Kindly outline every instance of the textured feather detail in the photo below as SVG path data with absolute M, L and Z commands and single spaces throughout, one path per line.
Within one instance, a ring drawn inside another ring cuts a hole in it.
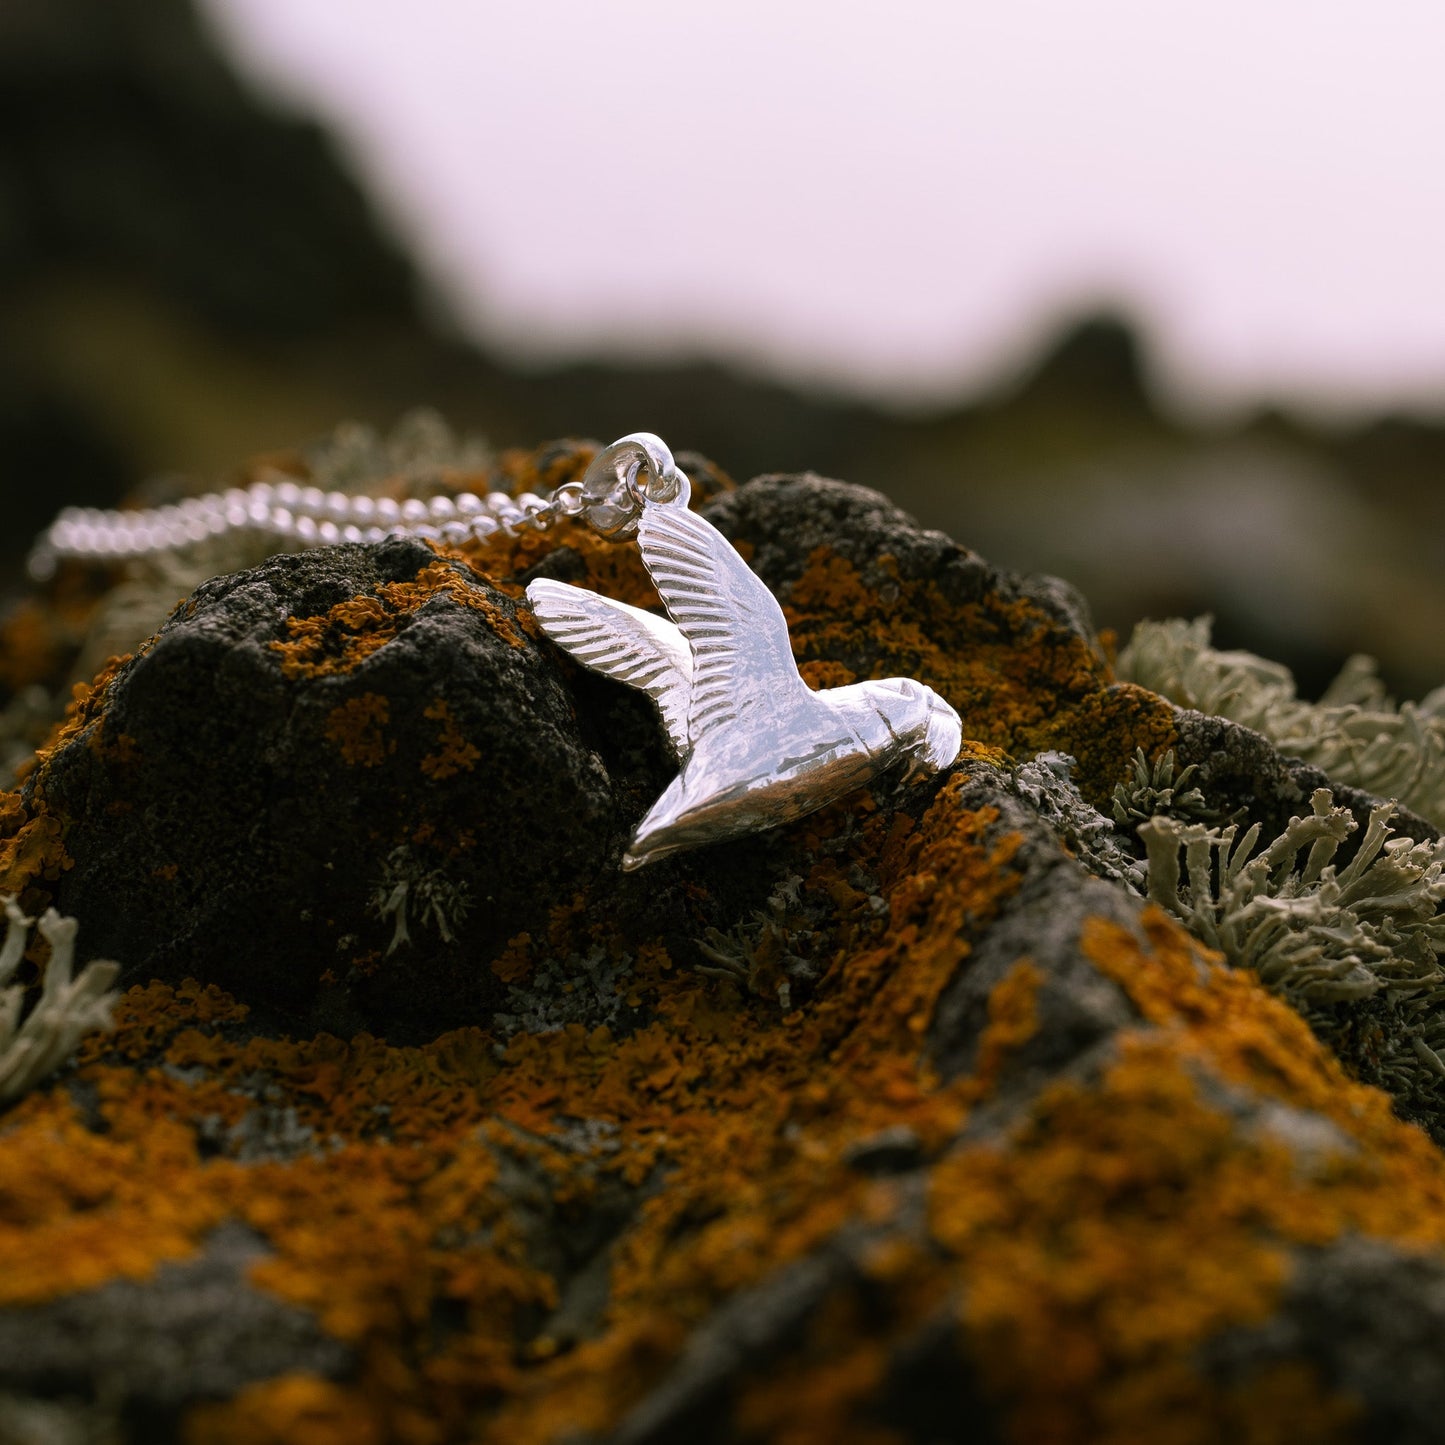
M 678 628 L 660 616 L 586 590 L 540 578 L 527 585 L 527 596 L 546 635 L 583 665 L 643 691 L 656 702 L 671 743 L 680 760 L 690 754 L 688 721 L 693 661 L 688 642 Z
M 644 507 L 638 534 L 645 565 L 665 604 L 692 649 L 691 699 L 686 728 L 695 748 L 703 733 L 748 717 L 750 725 L 780 718 L 795 695 L 807 691 L 796 667 L 782 610 L 774 597 L 723 536 L 701 518 L 678 505 L 651 504 Z

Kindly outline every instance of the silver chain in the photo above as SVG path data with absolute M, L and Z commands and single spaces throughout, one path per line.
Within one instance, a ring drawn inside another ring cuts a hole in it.
M 546 497 L 529 491 L 515 497 L 501 491 L 405 500 L 324 490 L 288 479 L 203 495 L 158 508 L 129 511 L 66 507 L 38 538 L 29 556 L 29 572 L 36 581 L 49 579 L 62 559 L 115 562 L 174 552 L 229 533 L 248 531 L 276 539 L 278 552 L 297 542 L 302 549 L 346 543 L 372 543 L 399 536 L 456 544 L 523 527 L 545 529 L 561 516 L 583 516 L 603 537 L 622 538 L 633 535 L 644 500 L 687 503 L 689 484 L 664 443 L 650 433 L 633 433 L 602 450 L 590 464 L 582 481 L 563 484 Z
M 303 548 L 348 543 L 376 542 L 395 536 L 426 538 L 456 544 L 522 525 L 547 526 L 560 511 L 555 499 L 529 492 L 515 498 L 501 491 L 480 496 L 469 493 L 403 501 L 330 491 L 284 479 L 192 498 L 159 508 L 133 511 L 66 508 L 37 540 L 29 559 L 30 574 L 38 581 L 51 576 L 60 560 L 124 561 L 173 552 L 231 532 L 248 531 L 274 538 L 280 551 L 293 541 Z

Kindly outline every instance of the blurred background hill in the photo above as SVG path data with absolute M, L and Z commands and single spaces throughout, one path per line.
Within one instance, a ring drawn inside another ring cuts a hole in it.
M 912 512 L 1003 565 L 1056 572 L 1082 587 L 1100 624 L 1125 630 L 1142 615 L 1215 613 L 1217 638 L 1285 660 L 1316 689 L 1351 651 L 1371 651 L 1402 695 L 1420 695 L 1445 675 L 1445 413 L 1308 418 L 1265 403 L 1208 421 L 1184 412 L 1160 384 L 1150 335 L 1117 306 L 1073 316 L 1022 365 L 1016 355 L 953 402 L 899 407 L 703 360 L 524 362 L 447 321 L 431 284 L 342 150 L 316 120 L 279 107 L 240 75 L 211 25 L 185 0 L 8 0 L 0 9 L 0 476 L 9 522 L 0 545 L 11 574 L 38 529 L 65 503 L 107 504 L 144 495 L 149 478 L 182 473 L 195 488 L 218 484 L 241 459 L 301 442 L 350 417 L 385 427 L 420 403 L 500 447 L 574 434 L 605 439 L 642 428 L 707 454 L 740 480 L 762 471 L 810 469 L 880 488 Z M 563 195 L 537 227 L 573 224 L 589 198 Z

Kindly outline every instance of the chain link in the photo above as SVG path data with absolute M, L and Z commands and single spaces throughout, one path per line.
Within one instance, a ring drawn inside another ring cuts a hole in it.
M 373 543 L 398 535 L 455 544 L 525 527 L 546 531 L 561 517 L 582 517 L 603 536 L 621 538 L 633 535 L 645 501 L 686 503 L 690 484 L 663 443 L 651 434 L 637 432 L 600 451 L 582 480 L 564 483 L 546 497 L 528 491 L 515 498 L 501 491 L 405 500 L 328 491 L 287 479 L 214 493 L 154 509 L 132 511 L 66 508 L 37 540 L 28 560 L 31 577 L 42 582 L 53 574 L 60 560 L 124 561 L 177 551 L 229 533 L 247 531 L 275 538 L 280 543 L 299 542 L 302 548 L 350 543 Z
M 66 508 L 37 540 L 29 560 L 30 575 L 40 581 L 51 575 L 60 560 L 122 561 L 181 550 L 230 533 L 246 531 L 274 538 L 283 550 L 288 542 L 299 542 L 302 548 L 347 543 L 377 542 L 393 536 L 408 536 L 457 543 L 530 523 L 548 504 L 531 493 L 515 499 L 499 491 L 482 496 L 472 493 L 403 501 L 319 490 L 289 480 L 214 493 L 154 509 L 131 511 Z

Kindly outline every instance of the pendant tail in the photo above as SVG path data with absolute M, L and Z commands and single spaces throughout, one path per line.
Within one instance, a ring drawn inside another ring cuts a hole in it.
M 668 842 L 667 835 L 685 808 L 684 774 L 679 774 L 662 794 L 637 827 L 623 856 L 621 866 L 624 871 L 631 871 L 686 846 L 686 843 Z

